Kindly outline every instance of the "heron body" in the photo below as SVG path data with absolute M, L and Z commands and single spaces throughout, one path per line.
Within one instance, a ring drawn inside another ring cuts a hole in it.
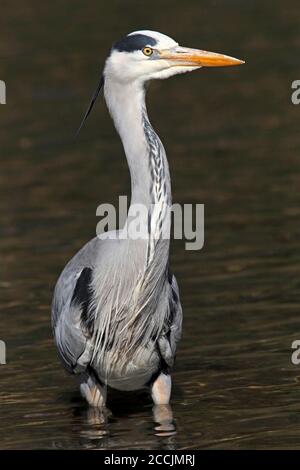
M 171 203 L 171 184 L 167 158 L 163 145 L 150 123 L 145 104 L 145 83 L 152 79 L 166 78 L 176 74 L 194 70 L 203 66 L 234 65 L 242 62 L 230 57 L 181 47 L 172 39 L 160 33 L 149 31 L 139 31 L 130 34 L 114 45 L 106 62 L 102 78 L 85 117 L 87 117 L 102 86 L 107 106 L 122 141 L 131 176 L 131 201 L 125 226 L 120 231 L 123 235 L 127 233 L 132 208 L 141 203 L 148 210 L 147 236 L 141 239 L 122 236 L 91 239 L 67 264 L 56 284 L 52 308 L 52 325 L 59 354 L 67 370 L 79 376 L 81 392 L 90 405 L 101 407 L 105 405 L 107 385 L 120 390 L 135 390 L 147 386 L 151 387 L 153 400 L 157 404 L 168 404 L 171 391 L 171 381 L 170 372 L 174 362 L 177 345 L 181 335 L 182 313 L 177 283 L 169 267 L 169 239 L 161 236 L 164 230 L 169 231 L 170 214 L 166 209 Z

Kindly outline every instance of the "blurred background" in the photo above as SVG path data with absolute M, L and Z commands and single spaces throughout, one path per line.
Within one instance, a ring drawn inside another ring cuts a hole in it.
M 0 77 L 7 85 L 7 105 L 0 105 L 0 221 L 0 338 L 7 343 L 7 364 L 0 366 L 0 448 L 101 448 L 110 449 L 257 448 L 300 447 L 299 383 L 300 368 L 291 364 L 291 342 L 300 338 L 299 312 L 300 268 L 300 159 L 299 108 L 291 103 L 291 82 L 299 78 L 299 1 L 249 0 L 134 1 L 54 0 L 50 2 L 2 0 L 0 24 Z M 172 405 L 178 433 L 171 435 L 160 435 L 153 421 L 151 401 L 144 397 L 115 396 L 111 404 L 112 416 L 106 424 L 94 422 L 80 398 L 75 381 L 65 373 L 57 358 L 50 326 L 50 303 L 55 282 L 66 262 L 86 241 L 95 236 L 96 208 L 102 202 L 117 203 L 119 194 L 129 194 L 129 175 L 121 144 L 101 98 L 79 137 L 75 140 L 74 135 L 99 77 L 106 57 L 113 42 L 127 33 L 138 29 L 154 29 L 171 36 L 183 45 L 224 53 L 246 60 L 246 66 L 229 69 L 206 69 L 152 84 L 148 93 L 148 114 L 166 147 L 171 171 L 174 203 L 205 203 L 205 245 L 201 251 L 185 251 L 183 242 L 172 243 L 171 264 L 179 283 L 184 313 L 183 338 L 177 355 Z

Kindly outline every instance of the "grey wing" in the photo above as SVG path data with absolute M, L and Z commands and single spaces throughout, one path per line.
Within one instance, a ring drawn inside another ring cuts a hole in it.
M 91 285 L 96 238 L 82 248 L 66 266 L 58 280 L 55 288 L 52 305 L 52 327 L 58 351 L 64 365 L 69 372 L 83 372 L 91 360 L 92 348 L 90 340 L 91 332 L 90 314 L 89 307 L 92 293 L 90 283 Z
M 169 303 L 170 313 L 168 321 L 165 329 L 163 333 L 160 337 L 158 341 L 159 350 L 161 355 L 163 359 L 169 367 L 173 366 L 176 354 L 176 349 L 181 337 L 182 327 L 182 309 L 179 296 L 179 290 L 177 282 L 175 276 L 169 272 L 168 279 L 170 287 L 170 294 Z

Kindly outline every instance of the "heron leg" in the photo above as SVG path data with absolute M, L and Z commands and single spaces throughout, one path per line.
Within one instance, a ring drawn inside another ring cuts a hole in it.
M 106 388 L 96 381 L 95 378 L 90 375 L 80 385 L 80 390 L 81 394 L 86 400 L 90 406 L 100 408 L 104 408 L 106 403 Z
M 171 376 L 162 372 L 154 381 L 151 386 L 151 394 L 153 401 L 155 405 L 168 405 L 170 400 L 171 392 L 171 387 L 172 383 L 171 380 Z
M 174 420 L 173 415 L 172 409 L 170 405 L 153 405 L 153 418 L 155 426 L 156 435 L 161 436 L 171 436 L 176 434 L 176 428 Z

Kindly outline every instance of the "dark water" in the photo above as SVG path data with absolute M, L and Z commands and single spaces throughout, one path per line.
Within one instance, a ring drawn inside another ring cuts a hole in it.
M 1 6 L 0 45 L 1 77 L 7 84 L 7 105 L 1 106 L 0 241 L 1 262 L 0 303 L 1 314 L 0 337 L 7 345 L 7 365 L 0 366 L 0 448 L 136 448 L 159 449 L 209 448 L 300 448 L 300 368 L 291 364 L 291 342 L 300 338 L 299 310 L 300 274 L 300 137 L 299 130 L 300 108 L 291 104 L 291 82 L 299 77 L 299 2 L 218 0 L 214 1 L 108 2 L 53 1 L 46 4 L 32 0 L 22 3 L 2 1 Z M 116 203 L 118 194 L 128 194 L 129 176 L 122 150 L 104 105 L 100 103 L 79 138 L 74 142 L 73 135 L 100 72 L 107 50 L 114 40 L 126 32 L 145 27 L 161 31 L 176 38 L 181 44 L 227 53 L 246 60 L 246 66 L 225 70 L 204 70 L 151 85 L 148 98 L 150 117 L 166 146 L 171 168 L 174 202 L 205 203 L 205 246 L 201 252 L 185 252 L 183 241 L 172 244 L 172 267 L 178 278 L 184 310 L 184 333 L 175 367 L 172 406 L 177 428 L 177 434 L 161 435 L 153 421 L 151 401 L 145 396 L 113 396 L 111 400 L 112 415 L 104 425 L 97 416 L 91 415 L 80 398 L 73 378 L 66 375 L 57 359 L 50 328 L 50 304 L 54 283 L 65 263 L 95 232 L 95 210 L 100 202 Z

